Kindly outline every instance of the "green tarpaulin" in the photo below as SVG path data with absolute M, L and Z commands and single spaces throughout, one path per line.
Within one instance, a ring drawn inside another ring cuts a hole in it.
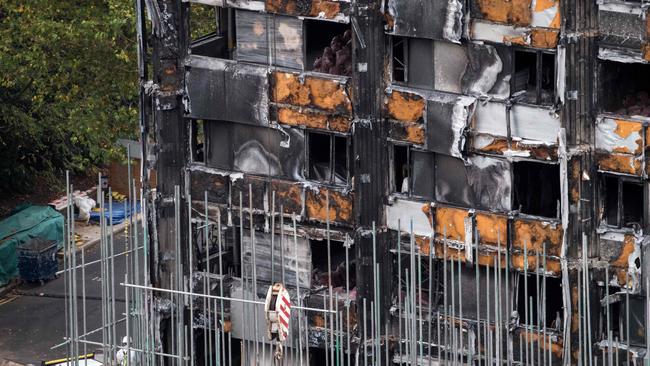
M 18 275 L 17 264 L 17 247 L 35 237 L 40 237 L 44 239 L 57 241 L 61 247 L 63 243 L 63 237 L 64 217 L 54 209 L 48 206 L 28 206 L 0 222 L 0 286 L 7 284 L 10 280 Z

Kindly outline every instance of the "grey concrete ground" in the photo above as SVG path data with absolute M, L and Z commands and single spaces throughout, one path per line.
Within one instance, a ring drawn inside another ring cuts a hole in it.
M 4 358 L 13 361 L 38 365 L 43 360 L 60 358 L 66 356 L 65 346 L 51 351 L 51 347 L 62 342 L 65 335 L 66 319 L 65 315 L 64 278 L 60 277 L 43 285 L 24 283 L 13 292 L 0 298 L 0 359 Z M 86 320 L 87 332 L 101 326 L 101 269 L 99 264 L 87 266 L 85 275 L 86 289 Z M 116 312 L 121 319 L 124 312 L 124 288 L 118 284 L 123 280 L 126 269 L 126 255 L 115 258 L 115 274 Z M 98 244 L 85 249 L 85 259 L 89 262 L 100 258 L 100 248 Z M 114 237 L 115 254 L 125 251 L 125 236 L 121 232 Z M 80 298 L 79 303 L 79 327 L 83 326 L 82 303 Z M 101 341 L 101 331 L 88 338 L 94 341 Z M 77 273 L 79 294 L 81 294 L 81 269 Z M 124 335 L 124 327 L 118 327 L 118 340 Z M 88 345 L 88 352 L 94 351 L 95 347 Z M 77 258 L 78 264 L 82 263 L 80 253 Z

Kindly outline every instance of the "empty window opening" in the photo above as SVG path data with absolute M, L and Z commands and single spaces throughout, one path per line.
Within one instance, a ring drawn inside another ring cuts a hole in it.
M 394 82 L 400 82 L 404 83 L 408 82 L 407 76 L 408 54 L 408 49 L 407 47 L 408 43 L 407 38 L 394 36 L 395 37 L 391 37 L 392 47 L 392 76 Z
M 428 307 L 431 298 L 431 307 L 435 307 L 443 304 L 444 282 L 443 283 L 444 273 L 444 267 L 442 262 L 434 259 L 429 262 L 429 256 L 424 254 L 415 257 L 414 263 L 416 267 L 412 269 L 410 256 L 406 247 L 403 246 L 401 256 L 401 267 L 398 267 L 396 259 L 393 269 L 395 282 L 399 281 L 400 296 L 405 299 L 407 293 L 407 289 L 411 290 L 413 275 L 416 279 L 417 294 L 416 300 L 422 308 Z M 409 237 L 403 237 L 402 242 L 408 242 Z M 447 272 L 447 280 L 450 281 L 450 274 Z M 422 292 L 422 298 L 420 299 L 419 294 L 420 288 Z M 449 263 L 446 270 L 450 271 Z M 398 277 L 398 273 L 401 268 L 401 273 Z M 403 299 L 402 306 L 406 305 Z M 431 291 L 431 296 L 428 295 Z
M 644 190 L 643 184 L 625 180 L 615 176 L 604 176 L 603 183 L 603 217 L 607 225 L 618 227 L 632 227 L 644 225 L 644 210 L 643 206 L 644 198 Z
M 355 265 L 352 259 L 354 253 L 352 248 L 348 249 L 348 262 L 346 267 L 346 249 L 342 241 L 329 240 L 329 261 L 328 258 L 328 245 L 326 240 L 310 240 L 310 244 L 312 261 L 312 288 L 328 288 L 331 280 L 331 284 L 334 290 L 341 291 L 346 291 L 346 275 L 349 282 L 350 289 L 354 288 L 356 281 Z M 331 265 L 331 278 L 329 274 L 330 270 L 329 265 Z
M 514 184 L 514 207 L 523 213 L 533 215 L 553 218 L 557 217 L 560 198 L 560 174 L 559 165 L 555 164 L 548 164 L 533 162 L 516 162 L 513 164 Z
M 555 84 L 555 55 L 538 51 L 534 52 L 526 51 L 515 51 L 515 67 L 512 85 L 513 93 L 524 92 L 523 97 L 526 102 L 538 104 L 553 104 Z
M 190 3 L 189 20 L 190 24 L 191 52 L 193 54 L 218 58 L 228 58 L 227 36 L 226 38 L 227 25 L 224 21 L 228 18 L 223 14 L 228 10 L 217 7 L 203 4 L 194 3 Z
M 192 122 L 191 126 L 192 148 L 192 161 L 205 163 L 205 137 L 204 124 L 202 120 L 196 120 Z
M 410 171 L 409 162 L 409 147 L 404 145 L 393 145 L 393 166 L 394 182 L 393 191 L 404 194 L 408 194 L 410 190 L 409 187 L 409 169 Z
M 196 3 L 190 3 L 189 15 L 190 29 L 190 35 L 192 40 L 195 40 L 201 37 L 211 34 L 216 34 L 217 30 L 217 7 Z
M 622 115 L 650 117 L 650 87 L 647 82 L 650 77 L 650 65 L 630 63 L 623 63 L 607 61 L 601 62 L 601 70 L 600 77 L 602 86 L 599 89 L 601 95 L 599 99 L 602 103 L 602 107 L 604 111 L 611 112 Z
M 352 34 L 349 25 L 333 22 L 314 20 L 305 20 L 306 44 L 306 63 L 313 71 L 335 75 L 352 76 Z
M 321 182 L 339 185 L 343 185 L 347 183 L 348 179 L 348 140 L 346 137 L 320 133 L 308 132 L 308 152 L 309 170 L 308 174 L 310 179 Z
M 520 274 L 518 278 L 517 301 L 517 311 L 519 315 L 520 324 L 543 327 L 545 322 L 546 328 L 555 329 L 561 332 L 563 317 L 562 284 L 561 279 L 552 277 L 546 277 L 534 275 L 526 275 Z M 544 290 L 544 283 L 546 287 Z

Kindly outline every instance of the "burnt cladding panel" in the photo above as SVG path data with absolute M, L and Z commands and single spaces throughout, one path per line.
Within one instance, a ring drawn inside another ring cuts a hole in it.
M 434 39 L 443 39 L 443 29 L 446 23 L 447 5 L 448 1 L 428 0 L 391 0 L 388 2 L 389 12 L 394 18 L 394 34 L 404 36 L 416 37 Z
M 460 94 L 462 92 L 461 83 L 462 76 L 467 68 L 468 59 L 467 54 L 466 47 L 454 43 L 442 41 L 436 41 L 434 48 L 434 59 L 435 89 L 441 91 Z
M 206 144 L 206 165 L 216 168 L 227 170 L 232 170 L 233 166 L 232 139 L 232 123 L 221 121 L 205 121 L 204 123 Z
M 435 187 L 433 183 L 435 176 L 435 154 L 428 152 L 412 151 L 411 156 L 413 169 L 412 174 L 412 194 L 416 196 L 433 200 L 435 197 Z
M 252 126 L 221 121 L 206 121 L 205 129 L 207 145 L 206 164 L 211 167 L 227 170 L 232 170 L 251 174 L 289 178 L 293 180 L 302 180 L 304 164 L 304 136 L 302 131 L 291 129 L 282 132 L 276 129 Z
M 488 210 L 509 211 L 511 208 L 511 186 L 512 178 L 511 166 L 509 162 L 503 159 L 475 155 L 469 158 L 470 164 L 466 166 L 469 183 L 476 199 L 477 207 Z
M 434 85 L 434 59 L 433 54 L 434 42 L 430 40 L 413 38 L 408 41 L 408 84 L 413 86 L 430 89 L 433 89 Z
M 236 59 L 241 61 L 265 64 L 269 62 L 269 32 L 268 25 L 270 16 L 264 13 L 236 10 L 236 40 L 237 46 Z
M 450 155 L 455 139 L 456 132 L 453 129 L 453 115 L 454 105 L 453 100 L 441 101 L 435 101 L 427 100 L 427 146 L 429 150 L 440 153 Z
M 226 96 L 224 88 L 226 71 L 225 68 L 217 68 L 189 67 L 186 78 L 187 91 L 190 107 L 190 112 L 189 117 L 199 119 L 204 119 L 215 120 L 224 118 L 223 111 L 219 108 L 215 108 L 215 106 L 224 106 L 226 102 Z
M 435 184 L 436 200 L 450 204 L 468 207 L 473 207 L 475 203 L 475 198 L 470 186 L 464 163 L 461 159 L 442 154 L 436 154 L 436 177 Z
M 512 66 L 512 53 L 509 47 L 502 46 L 484 45 L 470 43 L 466 46 L 468 62 L 467 67 L 461 78 L 461 89 L 463 94 L 482 95 L 487 94 L 499 98 L 507 98 L 510 94 L 510 87 L 509 83 Z
M 282 171 L 279 156 L 280 143 L 281 138 L 275 130 L 264 128 L 252 127 L 240 125 L 233 132 L 232 138 L 233 154 L 234 152 L 233 165 L 235 170 L 247 173 L 263 175 L 280 176 Z
M 262 64 L 272 63 L 272 65 L 298 69 L 303 69 L 303 51 L 304 47 L 303 36 L 303 22 L 298 18 L 238 10 L 236 18 L 237 22 L 237 60 Z M 271 57 L 269 61 L 269 52 Z
M 468 207 L 474 207 L 488 210 L 509 211 L 511 206 L 511 169 L 510 164 L 502 159 L 479 156 L 469 157 L 466 165 L 462 160 L 442 154 L 436 154 L 436 174 L 435 187 L 437 200 L 450 204 Z
M 599 11 L 598 16 L 600 35 L 601 33 L 601 44 L 605 44 L 613 46 L 622 46 L 637 49 L 641 48 L 646 37 L 646 22 L 644 18 L 634 14 L 606 11 Z
M 229 68 L 226 78 L 226 103 L 225 107 L 227 114 L 227 120 L 237 122 L 254 125 L 268 125 L 268 80 L 266 69 L 261 69 L 257 67 L 237 65 L 238 67 Z
M 231 61 L 191 55 L 186 76 L 186 89 L 188 102 L 187 106 L 189 117 L 196 119 L 213 120 L 223 120 L 254 125 L 268 125 L 268 80 L 266 68 L 240 64 Z
M 298 181 L 304 180 L 305 153 L 305 134 L 301 129 L 289 128 L 284 130 L 283 128 L 282 139 L 286 142 L 280 146 L 279 153 L 279 157 L 282 170 L 282 176 L 286 178 Z

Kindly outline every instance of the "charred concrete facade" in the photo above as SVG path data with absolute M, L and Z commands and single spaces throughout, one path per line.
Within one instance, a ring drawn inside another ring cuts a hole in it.
M 328 316 L 307 310 L 291 324 L 292 331 L 305 333 L 305 355 L 296 353 L 290 364 L 334 364 L 334 344 L 343 363 L 368 364 L 486 363 L 570 365 L 596 362 L 643 364 L 648 358 L 647 320 L 650 262 L 646 260 L 650 225 L 650 128 L 650 18 L 644 1 L 586 0 L 191 0 L 148 0 L 140 3 L 141 21 L 142 132 L 146 151 L 145 178 L 156 173 L 157 187 L 148 187 L 152 284 L 162 288 L 189 289 L 205 286 L 211 295 L 262 301 L 270 284 L 283 281 L 297 305 L 341 314 L 338 336 Z M 269 364 L 258 356 L 264 333 L 264 311 L 245 313 L 240 303 L 230 301 L 225 310 L 201 313 L 201 306 L 189 300 L 181 311 L 185 324 L 199 332 L 225 331 L 245 364 Z M 157 350 L 170 353 L 182 345 L 172 341 L 171 312 L 164 295 L 152 293 L 157 313 Z M 193 39 L 190 24 L 198 6 L 212 10 L 214 31 Z M 192 350 L 198 363 L 225 358 L 197 341 Z M 219 316 L 218 326 L 204 320 Z M 182 278 L 172 276 L 181 268 Z

